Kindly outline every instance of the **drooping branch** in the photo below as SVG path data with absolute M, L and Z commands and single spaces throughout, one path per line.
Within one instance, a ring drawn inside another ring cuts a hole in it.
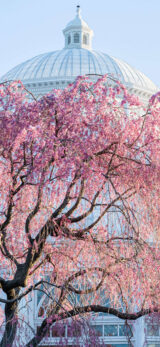
M 110 208 L 118 201 L 119 201 L 120 197 L 118 196 L 109 203 L 108 204 L 101 214 L 100 214 L 96 220 L 85 228 L 82 229 L 77 231 L 78 230 L 73 231 L 72 229 L 70 233 L 71 236 L 76 238 L 76 237 L 80 238 L 78 237 L 83 237 L 83 235 L 84 235 L 95 226 L 99 223 Z M 128 192 L 132 190 L 132 186 L 131 188 L 129 188 L 122 193 L 121 196 L 125 196 Z
M 39 329 L 38 335 L 36 336 L 28 342 L 25 346 L 26 347 L 36 347 L 38 343 L 40 343 L 43 338 L 49 330 L 52 325 L 56 322 L 79 315 L 84 314 L 99 313 L 110 314 L 115 316 L 123 320 L 136 320 L 141 317 L 155 312 L 159 312 L 159 310 L 156 306 L 154 309 L 147 309 L 138 311 L 134 313 L 129 313 L 120 311 L 114 308 L 102 306 L 100 305 L 87 305 L 83 307 L 77 306 L 71 310 L 70 309 L 67 313 L 65 309 L 64 311 L 60 313 L 51 315 L 43 321 L 42 325 Z
M 84 212 L 83 214 L 78 216 L 79 217 L 73 217 L 69 218 L 69 221 L 72 223 L 76 223 L 82 220 L 88 216 L 92 213 L 95 206 L 95 203 L 96 201 L 103 189 L 105 184 L 105 182 L 104 182 L 101 187 L 95 194 L 91 202 L 91 207 L 87 210 L 89 211 Z M 65 214 L 68 216 L 68 213 Z

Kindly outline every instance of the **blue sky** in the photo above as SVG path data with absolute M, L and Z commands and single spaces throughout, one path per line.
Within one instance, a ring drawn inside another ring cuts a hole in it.
M 64 45 L 62 30 L 68 22 L 74 18 L 77 4 L 81 5 L 83 19 L 86 20 L 89 25 L 94 31 L 93 48 L 109 54 L 128 62 L 131 66 L 135 67 L 144 73 L 160 86 L 160 45 L 159 41 L 160 33 L 160 0 L 89 0 L 78 0 L 80 1 L 67 0 L 0 0 L 0 64 L 0 76 L 16 65 L 32 57 L 41 53 L 62 49 Z

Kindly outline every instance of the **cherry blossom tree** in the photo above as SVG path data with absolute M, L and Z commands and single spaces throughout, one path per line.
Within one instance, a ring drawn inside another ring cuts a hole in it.
M 160 94 L 154 95 L 147 106 L 142 105 L 136 97 L 129 94 L 122 84 L 104 76 L 95 83 L 90 82 L 87 78 L 80 78 L 63 90 L 55 90 L 37 101 L 31 93 L 32 101 L 28 101 L 28 93 L 21 82 L 3 83 L 0 87 L 0 251 L 1 268 L 0 287 L 0 302 L 5 305 L 4 314 L 5 318 L 4 331 L 0 346 L 13 346 L 16 340 L 19 321 L 19 309 L 22 300 L 35 291 L 41 291 L 47 298 L 46 311 L 41 313 L 42 323 L 38 333 L 30 339 L 26 346 L 37 346 L 54 323 L 70 317 L 86 317 L 93 312 L 102 312 L 114 315 L 122 319 L 135 320 L 144 315 L 154 312 L 159 312 L 160 306 L 159 278 L 160 262 L 159 244 L 160 174 Z

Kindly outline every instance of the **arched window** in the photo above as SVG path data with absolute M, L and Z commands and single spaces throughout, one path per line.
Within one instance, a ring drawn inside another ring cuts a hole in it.
M 74 43 L 79 43 L 79 35 L 80 34 L 76 33 L 74 35 Z
M 87 41 L 87 35 L 84 34 L 83 37 L 83 44 L 87 45 L 88 41 L 87 43 L 88 39 Z
M 68 46 L 71 42 L 71 37 L 72 36 L 68 35 Z

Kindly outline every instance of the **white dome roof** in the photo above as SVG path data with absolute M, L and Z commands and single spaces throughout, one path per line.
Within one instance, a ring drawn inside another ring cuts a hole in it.
M 76 18 L 68 23 L 65 29 L 69 29 L 71 27 L 86 27 L 84 28 L 89 29 L 89 27 L 87 23 L 81 18 L 80 17 L 76 17 Z
M 16 80 L 20 80 L 36 94 L 41 95 L 48 92 L 53 88 L 64 88 L 67 83 L 74 81 L 77 76 L 82 75 L 92 75 L 92 78 L 97 78 L 97 75 L 101 75 L 108 74 L 114 78 L 119 80 L 127 86 L 130 90 L 139 95 L 142 95 L 146 98 L 157 91 L 156 85 L 146 76 L 126 63 L 118 59 L 103 53 L 91 49 L 91 43 L 93 32 L 82 19 L 80 13 L 80 7 L 77 5 L 77 14 L 74 20 L 70 22 L 63 31 L 65 38 L 65 48 L 61 50 L 42 54 L 32 58 L 20 64 L 12 69 L 2 77 L 1 81 Z
M 77 14 L 75 18 L 67 24 L 64 30 L 68 30 L 71 27 L 82 27 L 88 29 L 86 30 L 90 30 L 90 29 L 87 23 L 82 19 L 80 10 L 80 6 L 77 6 Z
M 108 74 L 124 83 L 130 87 L 137 87 L 141 89 L 153 91 L 157 89 L 154 83 L 146 76 L 126 63 L 120 60 L 103 53 L 92 50 L 92 51 L 85 49 L 74 48 L 72 49 L 65 49 L 39 55 L 15 67 L 2 77 L 2 80 L 21 80 L 25 83 L 29 81 L 35 81 L 48 80 L 50 81 L 59 79 L 72 80 L 77 77 L 75 76 L 92 74 L 93 75 L 101 75 Z

